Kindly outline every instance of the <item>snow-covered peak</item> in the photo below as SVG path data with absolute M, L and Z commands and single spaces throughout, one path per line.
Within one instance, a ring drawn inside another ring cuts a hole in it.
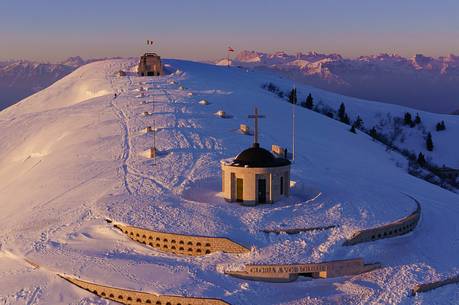
M 79 57 L 74 57 L 60 63 L 53 63 L 37 62 L 25 60 L 13 60 L 5 61 L 0 63 L 0 110 L 9 106 L 15 103 L 23 98 L 41 90 L 45 88 L 73 71 L 78 67 L 88 62 Z
M 230 58 L 229 61 L 226 57 L 225 59 L 222 59 L 215 64 L 219 66 L 224 66 L 233 65 L 233 62 Z
M 439 67 L 440 61 L 435 59 L 431 57 L 425 56 L 421 54 L 416 54 L 415 56 L 411 58 L 412 63 L 414 68 L 417 69 L 421 69 L 432 70 Z
M 19 110 L 24 113 L 42 111 L 59 108 L 67 107 L 99 96 L 113 94 L 113 91 L 109 90 L 109 80 L 101 76 L 108 74 L 107 67 L 102 61 L 88 64 L 80 68 L 68 75 L 57 81 L 44 91 L 41 91 L 10 107 L 4 110 L 5 113 L 13 113 Z M 48 92 L 54 92 L 51 96 Z M 49 68 L 49 65 L 44 66 Z M 57 67 L 61 67 L 59 64 Z
M 262 62 L 262 58 L 266 56 L 266 54 L 264 53 L 253 51 L 243 51 L 239 53 L 238 53 L 235 59 L 240 62 L 251 63 L 258 63 Z
M 83 59 L 82 57 L 78 56 L 73 56 L 75 57 L 70 57 L 60 63 L 60 64 L 74 67 L 78 67 L 83 65 L 87 63 L 88 61 Z

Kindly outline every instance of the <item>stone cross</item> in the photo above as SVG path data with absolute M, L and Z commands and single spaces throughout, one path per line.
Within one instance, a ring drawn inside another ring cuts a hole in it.
M 260 143 L 258 141 L 258 118 L 265 118 L 265 116 L 263 115 L 259 115 L 258 113 L 258 109 L 259 108 L 255 107 L 255 111 L 254 115 L 249 115 L 248 118 L 250 118 L 254 119 L 255 123 L 254 140 L 254 144 L 256 143 Z

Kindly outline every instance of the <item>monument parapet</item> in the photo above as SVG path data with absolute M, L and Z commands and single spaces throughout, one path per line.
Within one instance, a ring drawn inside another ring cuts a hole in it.
M 299 276 L 303 276 L 313 278 L 331 278 L 335 277 L 355 275 L 371 271 L 381 267 L 380 263 L 365 264 L 362 258 L 357 258 L 353 259 L 339 260 L 316 263 L 292 264 L 252 265 L 247 265 L 241 270 L 229 270 L 224 272 L 226 274 L 240 278 L 257 281 L 276 282 L 288 282 L 295 281 Z
M 178 234 L 154 231 L 142 228 L 135 227 L 113 222 L 113 226 L 125 234 L 131 239 L 142 244 L 149 246 L 161 251 L 172 253 L 177 255 L 202 256 L 216 252 L 235 253 L 243 253 L 250 252 L 250 250 L 226 237 L 213 237 Z

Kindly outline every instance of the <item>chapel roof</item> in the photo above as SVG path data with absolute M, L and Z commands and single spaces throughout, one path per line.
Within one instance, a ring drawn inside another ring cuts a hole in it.
M 253 146 L 241 152 L 233 161 L 231 165 L 233 166 L 248 167 L 260 168 L 277 167 L 284 166 L 292 164 L 288 159 L 275 157 L 271 152 L 261 147 L 260 147 L 259 143 L 254 143 Z

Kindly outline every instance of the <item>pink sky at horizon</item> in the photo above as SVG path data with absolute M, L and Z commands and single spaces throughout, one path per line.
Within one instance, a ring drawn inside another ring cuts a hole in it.
M 459 53 L 459 20 L 457 16 L 459 1 L 441 0 L 435 3 L 427 0 L 407 0 L 402 2 L 394 0 L 379 2 L 360 0 L 347 1 L 329 0 L 314 2 L 296 0 L 276 1 L 270 0 L 234 1 L 226 2 L 202 0 L 198 3 L 181 0 L 158 1 L 138 0 L 134 4 L 119 0 L 110 0 L 69 2 L 56 0 L 31 1 L 21 0 L 0 0 L 0 60 L 13 59 L 26 59 L 55 62 L 73 56 L 88 58 L 137 56 L 146 49 L 145 40 L 150 39 L 157 41 L 155 50 L 166 58 L 179 58 L 195 60 L 214 60 L 225 57 L 227 46 L 231 45 L 236 51 L 253 50 L 268 52 L 283 50 L 289 53 L 316 51 L 320 53 L 337 53 L 349 58 L 384 53 L 394 53 L 409 57 L 419 54 L 435 57 Z M 151 15 L 152 10 L 160 13 Z

